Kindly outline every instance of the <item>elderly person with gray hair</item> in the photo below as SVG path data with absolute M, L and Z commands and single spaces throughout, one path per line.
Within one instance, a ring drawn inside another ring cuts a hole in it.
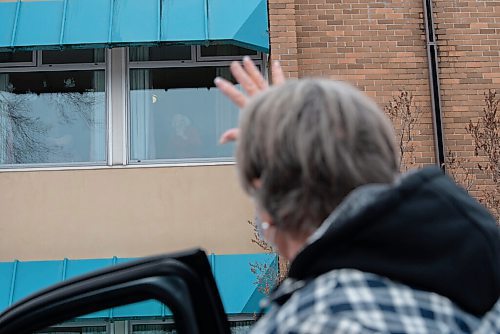
M 267 312 L 254 326 L 253 333 L 500 333 L 500 251 L 499 232 L 491 215 L 437 168 L 428 168 L 399 176 L 398 156 L 391 124 L 381 110 L 369 99 L 353 87 L 340 82 L 314 79 L 292 80 L 285 83 L 279 64 L 273 64 L 273 76 L 279 85 L 268 89 L 267 84 L 251 61 L 245 58 L 242 66 L 233 62 L 232 73 L 249 95 L 256 95 L 250 99 L 224 79 L 218 78 L 214 82 L 226 95 L 244 110 L 239 129 L 230 130 L 222 136 L 222 142 L 237 139 L 237 167 L 243 188 L 255 201 L 264 238 L 283 256 L 291 262 L 288 277 L 268 298 Z

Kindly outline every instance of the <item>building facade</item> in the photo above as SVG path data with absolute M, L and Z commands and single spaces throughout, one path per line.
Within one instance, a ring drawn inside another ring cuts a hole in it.
M 78 32 L 56 20 L 58 46 L 44 41 L 44 32 L 53 22 L 29 10 L 27 1 L 0 0 L 0 19 L 10 10 L 16 18 L 3 31 L 0 60 L 0 163 L 0 261 L 40 261 L 70 259 L 132 258 L 197 246 L 216 254 L 245 254 L 262 252 L 251 240 L 254 232 L 247 222 L 253 219 L 252 203 L 240 190 L 232 156 L 233 146 L 219 146 L 217 140 L 222 131 L 237 124 L 238 112 L 214 87 L 212 81 L 217 76 L 230 77 L 228 67 L 232 61 L 249 54 L 266 74 L 269 60 L 279 60 L 290 78 L 321 76 L 347 81 L 363 90 L 388 112 L 403 92 L 412 99 L 407 104 L 417 118 L 411 129 L 411 147 L 404 147 L 409 167 L 447 163 L 450 154 L 463 160 L 464 169 L 457 172 L 462 175 L 474 168 L 474 196 L 484 196 L 484 191 L 498 188 L 475 167 L 485 158 L 474 156 L 474 142 L 465 127 L 480 116 L 484 106 L 484 92 L 500 88 L 500 1 L 410 0 L 311 0 L 225 1 L 205 0 L 184 2 L 189 9 L 183 8 L 181 0 L 144 1 L 160 9 L 158 22 L 141 21 L 143 25 L 160 25 L 168 37 L 156 41 L 125 38 L 138 28 L 125 29 L 127 20 L 142 15 L 140 11 L 119 17 L 119 4 L 134 4 L 132 0 L 114 0 L 107 13 L 116 16 L 114 26 L 109 22 L 103 24 L 110 32 L 108 43 L 90 43 L 77 47 L 61 43 L 67 38 L 78 38 Z M 210 16 L 194 14 L 198 5 L 216 12 L 223 5 L 231 8 L 218 12 L 222 20 L 213 19 L 213 38 L 199 40 L 193 27 Z M 76 7 L 78 0 L 50 1 L 64 9 L 60 13 L 90 9 Z M 182 11 L 164 21 L 162 8 Z M 35 46 L 29 43 L 29 30 L 21 29 L 36 26 Z M 393 118 L 397 130 L 406 125 L 400 116 Z M 236 21 L 237 29 L 215 23 Z M 234 31 L 230 39 L 217 32 Z M 113 31 L 118 23 L 123 30 Z M 267 38 L 268 46 L 258 39 Z M 93 0 L 94 5 L 107 1 Z M 110 42 L 115 37 L 123 40 Z
M 466 129 L 470 121 L 476 122 L 486 108 L 485 95 L 491 90 L 497 92 L 500 86 L 500 3 L 493 1 L 413 0 L 409 1 L 387 0 L 374 1 L 342 0 L 269 0 L 271 43 L 271 57 L 280 60 L 290 77 L 323 76 L 347 81 L 363 90 L 385 109 L 404 92 L 412 96 L 411 110 L 418 115 L 411 132 L 410 147 L 405 148 L 403 169 L 438 163 L 447 165 L 449 171 L 478 199 L 496 198 L 496 206 L 494 202 L 487 207 L 500 219 L 499 205 L 500 189 L 492 176 L 479 170 L 478 163 L 485 165 L 488 160 L 484 151 L 480 150 L 478 156 L 474 155 L 475 146 L 474 141 Z M 393 119 L 396 129 L 407 123 L 401 116 Z M 498 140 L 491 142 L 493 153 L 498 151 Z M 497 127 L 500 122 L 497 115 L 496 121 Z

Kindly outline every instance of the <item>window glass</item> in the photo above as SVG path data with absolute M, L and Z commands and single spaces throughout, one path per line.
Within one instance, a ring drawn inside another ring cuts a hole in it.
M 171 45 L 173 46 L 151 47 L 134 47 L 129 49 L 129 59 L 134 62 L 139 61 L 170 61 L 191 60 L 191 46 L 179 45 Z
M 131 328 L 132 328 L 131 334 L 173 334 L 177 333 L 175 327 L 173 323 L 147 323 L 145 324 L 132 324 Z M 230 328 L 231 334 L 248 334 L 255 321 L 246 320 L 248 321 L 230 321 Z
M 42 51 L 42 64 L 64 64 L 87 63 L 103 63 L 105 58 L 105 49 L 69 49 L 61 51 Z
M 230 321 L 230 329 L 232 334 L 244 334 L 249 333 L 250 330 L 255 321 L 247 320 L 243 321 Z
M 220 76 L 231 79 L 228 67 L 195 67 L 189 68 L 135 69 L 130 70 L 130 109 L 131 113 L 130 124 L 130 157 L 133 162 L 139 162 L 143 160 L 168 159 L 199 159 L 228 158 L 232 157 L 234 148 L 233 144 L 219 145 L 219 137 L 224 131 L 237 125 L 238 117 L 238 109 L 214 86 L 213 81 L 215 77 Z
M 106 326 L 89 326 L 82 325 L 78 326 L 62 326 L 49 328 L 44 330 L 35 332 L 34 334 L 108 334 L 109 332 Z
M 21 52 L 0 52 L 0 63 L 31 63 L 32 61 L 33 56 L 33 52 L 29 51 Z
M 105 82 L 105 71 L 66 71 L 58 72 L 4 73 L 0 73 L 0 165 L 38 164 L 43 163 L 61 163 L 104 162 L 106 157 Z
M 171 324 L 136 324 L 132 325 L 132 334 L 173 334 L 177 333 L 175 326 L 172 322 Z
M 243 56 L 247 55 L 252 56 L 258 55 L 256 51 L 232 45 L 226 44 L 228 45 L 213 45 L 205 47 L 203 45 L 201 48 L 201 56 L 204 57 L 231 56 Z

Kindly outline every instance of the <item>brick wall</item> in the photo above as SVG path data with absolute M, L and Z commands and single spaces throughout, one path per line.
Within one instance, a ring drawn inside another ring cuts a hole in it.
M 295 0 L 270 0 L 269 5 L 270 37 L 272 50 L 271 59 L 274 60 L 279 60 L 286 74 L 290 77 L 298 77 L 299 71 L 297 54 L 298 50 L 296 28 L 296 11 Z
M 482 191 L 492 183 L 477 171 L 476 164 L 483 159 L 473 157 L 473 147 L 472 138 L 466 133 L 465 128 L 468 122 L 477 118 L 480 114 L 484 105 L 484 92 L 490 89 L 496 89 L 500 94 L 500 1 L 482 0 L 437 0 L 435 4 L 436 30 L 439 49 L 439 57 L 443 114 L 443 121 L 446 144 L 449 149 L 470 162 L 467 166 L 474 169 L 476 176 L 475 185 L 472 189 L 473 193 L 479 197 L 483 196 Z
M 299 77 L 312 76 L 323 76 L 348 81 L 373 97 L 380 106 L 384 107 L 399 90 L 406 90 L 414 96 L 415 105 L 421 110 L 418 127 L 414 131 L 415 146 L 414 161 L 418 164 L 434 162 L 434 145 L 430 104 L 427 63 L 421 0 L 392 1 L 344 0 L 269 0 L 270 14 L 271 50 L 273 59 L 281 59 L 285 56 L 293 56 L 298 66 L 297 73 Z M 284 34 L 295 35 L 296 42 L 291 44 L 288 54 Z M 291 75 L 295 77 L 295 67 Z M 284 22 L 291 24 L 285 27 Z
M 422 0 L 269 0 L 270 16 L 271 48 L 272 57 L 284 61 L 286 71 L 292 76 L 324 76 L 347 81 L 365 91 L 383 108 L 402 88 L 414 96 L 415 106 L 421 110 L 419 121 L 414 133 L 414 161 L 417 165 L 435 163 L 435 155 L 424 22 Z M 484 105 L 483 94 L 488 89 L 500 90 L 500 1 L 486 0 L 434 0 L 434 10 L 438 48 L 443 115 L 443 124 L 446 149 L 457 153 L 468 167 L 473 169 L 481 158 L 474 157 L 471 137 L 466 133 L 465 128 L 470 119 L 477 119 Z M 490 183 L 475 169 L 476 182 L 472 191 L 478 197 L 482 196 L 481 185 Z

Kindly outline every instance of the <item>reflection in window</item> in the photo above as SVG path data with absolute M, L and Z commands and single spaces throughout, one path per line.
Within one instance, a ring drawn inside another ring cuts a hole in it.
M 104 162 L 106 157 L 105 112 L 105 78 L 104 71 L 69 71 L 61 72 L 5 73 L 0 73 L 0 165 L 59 163 Z
M 151 323 L 147 324 L 134 324 L 130 327 L 132 328 L 131 334 L 176 334 L 175 324 L 171 323 Z M 252 320 L 248 320 L 244 321 L 229 321 L 230 326 L 231 334 L 247 334 L 250 330 L 255 321 Z
M 252 326 L 255 322 L 256 321 L 250 320 L 247 320 L 243 321 L 230 321 L 230 329 L 232 334 L 245 334 L 249 332 Z
M 189 60 L 192 58 L 191 53 L 191 46 L 181 45 L 168 45 L 170 46 L 152 47 L 133 47 L 129 49 L 129 57 L 130 61 L 134 62 L 139 61 L 176 61 Z
M 172 322 L 172 324 L 142 324 L 132 325 L 132 334 L 176 334 L 177 332 L 175 328 L 175 326 Z
M 66 64 L 89 63 L 103 63 L 105 59 L 105 49 L 68 49 L 62 51 L 58 50 L 54 50 L 42 51 L 42 64 Z
M 201 46 L 201 56 L 204 57 L 230 56 L 232 57 L 236 56 L 241 57 L 246 55 L 253 56 L 257 55 L 256 51 L 241 47 L 233 45 L 227 44 L 225 45 L 221 45 Z
M 0 52 L 0 63 L 28 63 L 32 62 L 33 56 L 33 52 L 29 51 L 23 51 L 19 52 Z
M 130 73 L 130 108 L 131 112 L 130 129 L 130 156 L 132 161 L 139 162 L 144 160 L 167 159 L 209 159 L 220 158 L 227 159 L 232 157 L 234 148 L 232 145 L 219 145 L 218 141 L 220 136 L 224 131 L 237 125 L 238 115 L 238 110 L 219 90 L 214 87 L 213 81 L 215 77 L 220 76 L 231 79 L 228 67 L 195 67 L 192 68 L 132 69 Z

